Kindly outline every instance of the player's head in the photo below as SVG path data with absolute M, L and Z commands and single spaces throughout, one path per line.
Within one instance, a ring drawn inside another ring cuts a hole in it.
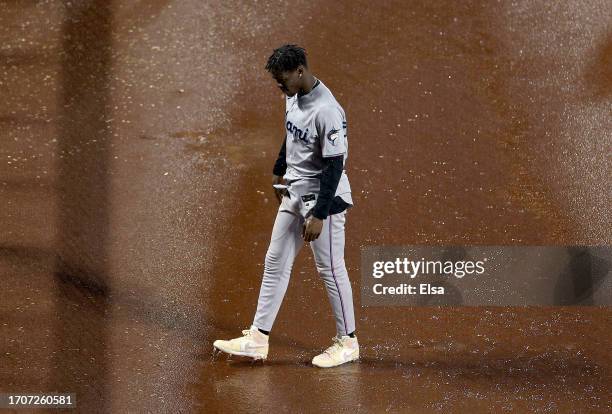
M 306 56 L 306 51 L 302 47 L 292 44 L 286 44 L 274 50 L 272 54 L 269 58 L 265 68 L 277 82 L 279 88 L 288 96 L 292 96 L 299 92 L 304 85 L 305 77 L 308 73 L 308 66 Z

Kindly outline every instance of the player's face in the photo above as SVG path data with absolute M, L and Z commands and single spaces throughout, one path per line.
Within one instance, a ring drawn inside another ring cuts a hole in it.
M 277 83 L 279 89 L 288 96 L 291 97 L 298 93 L 301 87 L 301 78 L 299 75 L 300 71 L 297 69 L 294 71 L 285 71 L 280 73 L 274 74 L 273 73 L 273 77 Z

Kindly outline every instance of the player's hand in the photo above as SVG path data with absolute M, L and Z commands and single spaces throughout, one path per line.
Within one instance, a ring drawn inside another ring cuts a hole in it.
M 279 203 L 279 205 L 282 201 L 282 199 L 286 192 L 286 190 L 282 189 L 281 190 L 274 188 L 273 188 L 276 197 Z M 282 176 L 279 176 L 273 175 L 272 182 L 273 185 L 278 184 L 284 184 L 284 182 Z
M 302 236 L 306 242 L 310 242 L 316 240 L 319 236 L 322 231 L 323 221 L 311 215 L 305 222 L 303 227 Z

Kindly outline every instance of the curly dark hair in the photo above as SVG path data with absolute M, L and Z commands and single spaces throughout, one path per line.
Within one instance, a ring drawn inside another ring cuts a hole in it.
M 294 71 L 300 64 L 307 68 L 306 50 L 298 45 L 290 44 L 286 44 L 274 50 L 272 54 L 268 59 L 265 69 L 270 73 L 275 74 L 287 71 Z

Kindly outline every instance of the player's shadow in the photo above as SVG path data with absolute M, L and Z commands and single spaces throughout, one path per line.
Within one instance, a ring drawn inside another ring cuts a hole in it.
M 608 277 L 611 267 L 610 261 L 594 255 L 589 247 L 571 246 L 566 248 L 570 258 L 567 266 L 558 277 L 554 290 L 554 305 L 596 305 L 593 295 Z
M 417 295 L 416 302 L 416 306 L 459 306 L 463 305 L 463 297 L 461 292 L 455 284 L 456 283 L 455 276 L 438 273 L 431 275 L 426 275 L 426 281 L 433 286 L 444 288 L 444 295 Z M 465 248 L 457 246 L 450 246 L 445 248 L 441 255 L 439 260 L 443 263 L 450 261 L 454 263 L 466 260 L 470 260 Z
M 601 45 L 595 51 L 591 64 L 586 68 L 585 77 L 587 87 L 588 99 L 602 100 L 607 99 L 612 95 L 612 31 L 605 38 Z

